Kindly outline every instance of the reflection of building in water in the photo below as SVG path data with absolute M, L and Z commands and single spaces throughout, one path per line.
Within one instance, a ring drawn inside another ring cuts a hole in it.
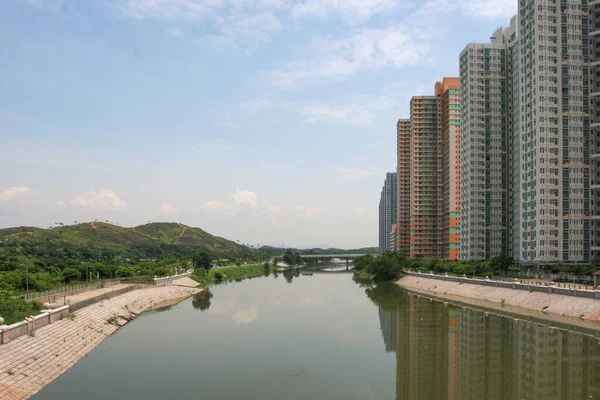
M 392 352 L 396 351 L 396 340 L 397 334 L 396 330 L 397 326 L 396 317 L 396 311 L 385 311 L 383 308 L 379 307 L 379 312 L 380 326 L 382 334 L 384 340 L 385 348 L 386 352 Z
M 514 319 L 467 308 L 454 307 L 408 294 L 407 301 L 398 309 L 396 334 L 397 382 L 397 399 L 408 400 L 521 400 L 550 400 L 600 398 L 600 341 L 591 336 L 548 326 L 538 323 Z
M 398 310 L 397 375 L 397 399 L 437 399 L 439 393 L 446 393 L 449 387 L 448 364 L 449 335 L 447 329 L 450 323 L 449 314 L 444 306 L 436 302 L 430 302 L 426 299 L 419 299 L 411 295 Z

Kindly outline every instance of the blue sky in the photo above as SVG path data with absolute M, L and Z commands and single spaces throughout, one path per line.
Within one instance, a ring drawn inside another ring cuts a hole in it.
M 4 0 L 0 12 L 0 227 L 27 225 L 47 227 L 55 222 L 109 220 L 129 227 L 149 221 L 179 221 L 243 243 L 295 246 L 326 244 L 345 248 L 377 245 L 378 198 L 386 172 L 396 170 L 396 119 L 407 117 L 410 96 L 432 93 L 434 81 L 458 74 L 458 55 L 468 42 L 485 42 L 496 28 L 507 24 L 516 7 L 516 0 L 32 0 Z

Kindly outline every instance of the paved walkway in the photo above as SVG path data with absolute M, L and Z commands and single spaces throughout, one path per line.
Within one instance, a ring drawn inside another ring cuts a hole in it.
M 114 285 L 108 286 L 104 288 L 95 289 L 74 295 L 66 296 L 67 304 L 72 304 L 95 297 L 102 294 L 131 286 L 131 284 L 116 284 Z
M 119 327 L 107 322 L 113 316 L 118 323 L 124 324 L 130 318 L 161 303 L 185 298 L 201 290 L 189 287 L 183 286 L 167 286 L 136 290 L 95 304 L 77 311 L 74 319 L 66 318 L 37 330 L 34 337 L 22 336 L 4 345 L 0 345 L 0 400 L 15 400 L 28 399 L 63 373 L 93 349 L 108 336 L 116 331 Z M 183 278 L 181 284 L 192 284 Z

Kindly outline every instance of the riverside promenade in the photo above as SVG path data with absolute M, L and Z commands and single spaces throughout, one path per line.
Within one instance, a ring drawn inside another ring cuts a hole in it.
M 465 302 L 470 304 L 507 310 L 512 308 L 515 312 L 547 319 L 552 316 L 567 317 L 572 320 L 563 320 L 562 322 L 580 325 L 580 322 L 586 322 L 585 326 L 600 329 L 600 299 L 595 298 L 597 291 L 573 290 L 547 286 L 521 285 L 514 283 L 478 280 L 476 284 L 470 279 L 452 278 L 439 275 L 409 273 L 397 282 L 398 285 L 411 291 L 432 295 L 438 298 Z M 512 288 L 518 286 L 530 286 L 529 290 L 524 290 Z
M 0 400 L 15 400 L 28 399 L 59 376 L 64 373 L 105 339 L 137 315 L 147 310 L 182 300 L 202 290 L 196 288 L 198 283 L 187 277 L 174 281 L 172 286 L 154 287 L 135 290 L 81 309 L 74 313 L 74 318 L 65 318 L 37 330 L 34 335 L 21 336 L 4 345 L 0 345 Z

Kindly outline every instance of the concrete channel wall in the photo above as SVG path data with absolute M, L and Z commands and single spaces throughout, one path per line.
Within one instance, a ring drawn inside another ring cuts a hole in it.
M 154 281 L 154 285 L 159 286 L 168 286 L 173 284 L 173 281 L 186 277 L 190 276 L 193 272 L 188 272 L 174 276 L 170 276 L 162 278 L 155 278 Z
M 514 282 L 510 282 L 486 279 L 481 279 L 443 275 L 439 275 L 414 272 L 406 272 L 406 275 L 424 278 L 473 284 L 487 286 L 507 288 L 515 290 L 526 290 L 532 292 L 539 292 L 572 296 L 595 299 L 600 299 L 600 291 L 594 290 L 590 290 L 578 289 L 574 286 L 573 288 L 562 288 L 554 286 L 537 285 Z
M 70 312 L 70 307 L 66 305 L 53 310 L 47 310 L 36 316 L 26 318 L 25 320 L 11 325 L 0 328 L 0 344 L 5 344 L 18 337 L 28 334 L 35 334 L 36 330 L 42 327 L 55 322 L 67 316 Z
M 63 306 L 54 310 L 47 310 L 39 315 L 27 318 L 23 321 L 7 326 L 0 325 L 0 344 L 8 343 L 12 339 L 28 334 L 34 334 L 35 330 L 64 317 L 71 313 L 101 301 L 109 299 L 140 288 L 145 288 L 151 286 L 170 286 L 176 280 L 190 276 L 193 272 L 188 272 L 183 274 L 161 278 L 155 278 L 154 281 L 146 284 L 134 284 L 130 286 L 112 291 L 74 303 Z M 88 291 L 92 289 L 91 287 L 73 291 L 53 294 L 36 300 L 45 300 L 49 302 L 57 296 L 62 297 L 66 295 L 74 295 Z M 120 283 L 118 281 L 108 283 L 110 285 Z

